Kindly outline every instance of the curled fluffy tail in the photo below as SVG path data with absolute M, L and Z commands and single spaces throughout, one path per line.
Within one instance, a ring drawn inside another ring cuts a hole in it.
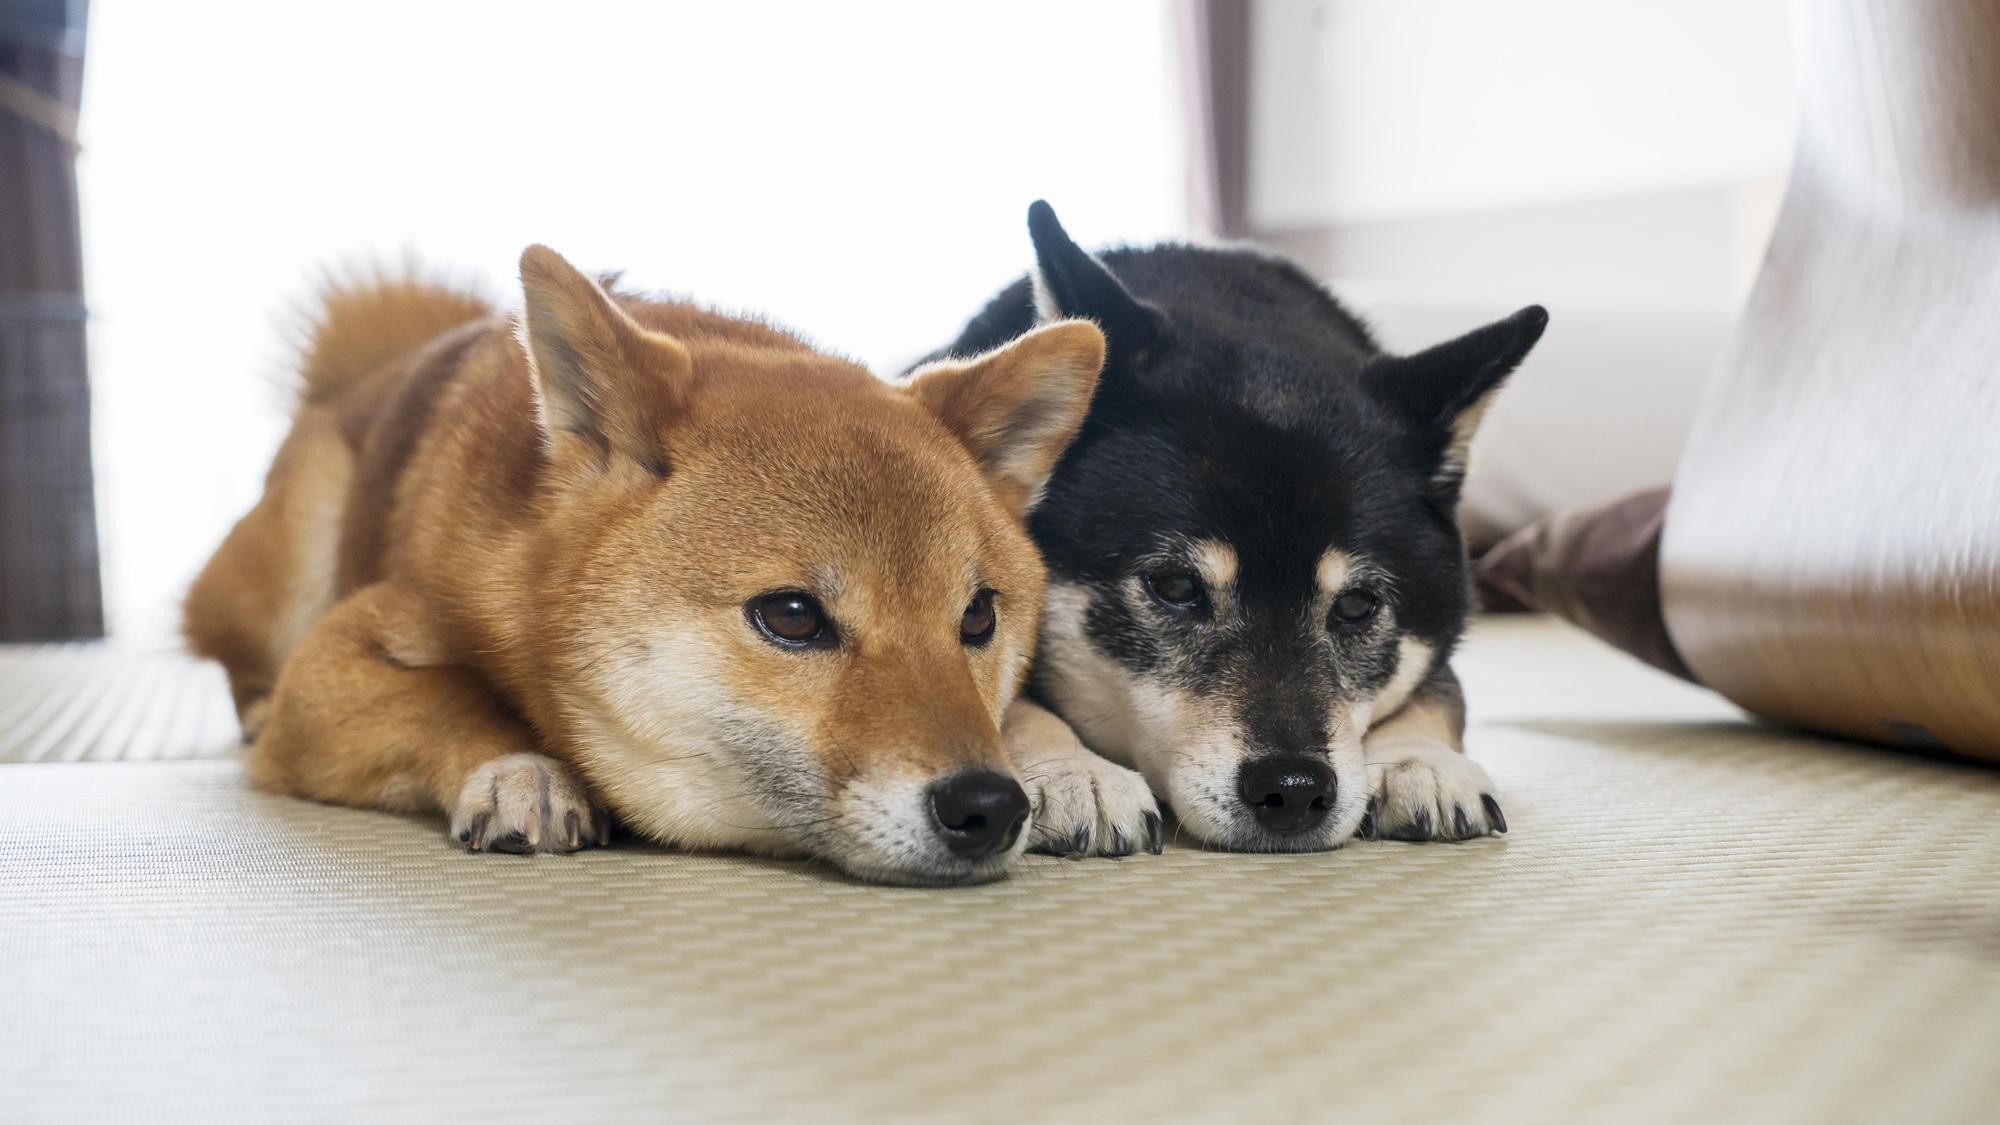
M 456 327 L 493 315 L 494 307 L 475 293 L 420 277 L 413 270 L 397 275 L 381 275 L 359 280 L 331 280 L 323 285 L 301 348 L 299 396 L 303 405 L 325 403 L 402 355 Z

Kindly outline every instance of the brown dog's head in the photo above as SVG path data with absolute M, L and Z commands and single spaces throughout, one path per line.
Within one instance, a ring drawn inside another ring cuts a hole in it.
M 547 498 L 546 621 L 535 627 L 570 751 L 611 807 L 636 830 L 675 844 L 818 855 L 859 876 L 896 882 L 947 883 L 998 877 L 1025 844 L 1028 801 L 1004 752 L 998 726 L 1032 656 L 1046 574 L 1020 520 L 1084 417 L 1104 354 L 1102 334 L 1086 321 L 1052 324 L 981 358 L 933 365 L 898 387 L 769 328 L 679 305 L 614 300 L 552 251 L 538 245 L 522 255 L 522 339 L 534 373 L 557 486 Z

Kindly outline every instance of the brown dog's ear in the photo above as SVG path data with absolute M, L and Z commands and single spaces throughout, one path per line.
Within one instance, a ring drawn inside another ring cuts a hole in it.
M 1036 505 L 1049 474 L 1083 422 L 1105 358 L 1105 338 L 1089 321 L 1069 320 L 1044 325 L 995 350 L 968 361 L 946 360 L 927 365 L 913 374 L 907 390 L 958 437 L 979 464 L 1001 504 L 1019 517 Z
M 550 435 L 570 434 L 586 438 L 607 452 L 627 457 L 657 474 L 664 474 L 667 462 L 661 436 L 684 401 L 693 375 L 688 351 L 672 337 L 643 328 L 613 302 L 602 289 L 553 250 L 539 244 L 528 247 L 519 260 L 525 302 L 519 334 L 533 370 L 543 425 Z

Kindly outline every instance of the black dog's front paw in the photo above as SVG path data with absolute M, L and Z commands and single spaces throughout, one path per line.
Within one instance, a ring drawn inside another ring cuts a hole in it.
M 1458 751 L 1441 743 L 1398 742 L 1387 746 L 1367 746 L 1367 766 L 1371 788 L 1371 803 L 1359 833 L 1362 837 L 1420 842 L 1464 840 L 1507 832 L 1508 826 L 1490 779 L 1482 767 Z

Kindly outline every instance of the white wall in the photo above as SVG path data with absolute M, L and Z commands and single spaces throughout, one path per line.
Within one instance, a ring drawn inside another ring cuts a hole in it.
M 1139 240 L 1178 234 L 1185 218 L 1181 140 L 1167 6 L 1142 0 L 1084 4 L 1039 0 L 968 6 L 921 2 L 704 4 L 395 2 L 174 4 L 100 0 L 91 9 L 82 163 L 101 528 L 113 635 L 151 644 L 168 638 L 180 590 L 230 523 L 251 501 L 279 436 L 286 314 L 320 264 L 390 260 L 410 251 L 509 298 L 514 257 L 528 241 L 547 241 L 589 268 L 625 267 L 630 284 L 685 292 L 726 307 L 764 310 L 837 349 L 889 368 L 948 338 L 989 294 L 1028 266 L 1025 205 L 1046 195 L 1076 230 Z
M 1784 170 L 1794 123 L 1785 5 L 1779 0 L 1266 0 L 1254 7 L 1250 214 L 1253 229 L 1272 230 L 1502 208 L 1766 178 Z

